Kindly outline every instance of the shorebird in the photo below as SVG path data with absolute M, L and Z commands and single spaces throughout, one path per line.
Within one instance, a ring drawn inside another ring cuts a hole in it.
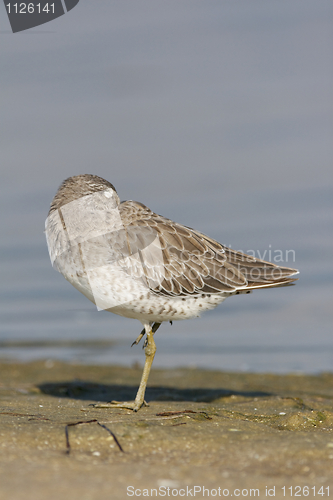
M 144 328 L 133 344 L 137 344 L 145 334 L 145 363 L 141 380 L 135 401 L 102 403 L 93 406 L 98 407 L 128 408 L 137 411 L 146 403 L 144 398 L 147 383 L 156 350 L 153 336 L 162 322 L 197 317 L 203 312 L 214 308 L 229 296 L 249 292 L 256 289 L 291 285 L 298 270 L 279 266 L 253 257 L 239 251 L 235 251 L 194 229 L 181 225 L 155 213 L 141 203 L 134 201 L 120 201 L 115 188 L 111 183 L 96 175 L 84 174 L 65 179 L 53 199 L 45 225 L 48 248 L 53 267 L 100 309 L 104 309 L 122 316 L 139 320 Z

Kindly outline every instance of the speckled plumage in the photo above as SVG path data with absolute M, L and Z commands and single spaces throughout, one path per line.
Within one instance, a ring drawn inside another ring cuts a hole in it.
M 189 318 L 215 307 L 227 297 L 238 292 L 246 292 L 259 288 L 286 285 L 292 282 L 297 271 L 293 269 L 283 268 L 230 249 L 197 231 L 181 225 L 154 213 L 143 204 L 133 201 L 121 202 L 112 184 L 96 176 L 82 175 L 67 179 L 60 187 L 51 204 L 49 219 L 59 210 L 63 210 L 72 202 L 79 200 L 80 205 L 75 209 L 83 211 L 89 200 L 91 207 L 83 218 L 86 227 L 76 229 L 82 233 L 75 241 L 84 246 L 85 259 L 94 260 L 90 271 L 96 291 L 114 296 L 113 307 L 101 307 L 123 316 L 139 319 L 142 323 L 155 321 L 159 322 Z M 64 262 L 60 270 L 68 280 L 91 300 L 95 302 L 79 253 L 80 248 L 76 248 L 76 273 L 66 273 L 66 261 L 68 253 L 62 254 Z M 54 246 L 60 230 L 61 219 L 58 218 L 58 227 L 47 224 L 46 231 L 50 247 Z M 104 191 L 114 194 L 110 210 L 110 197 L 103 200 L 103 206 L 96 194 L 102 195 Z M 151 259 L 144 254 L 147 247 L 154 249 L 159 258 Z M 119 214 L 120 221 L 111 216 L 108 221 L 105 215 L 109 211 Z M 139 271 L 135 268 L 136 260 L 128 257 L 140 254 Z M 96 221 L 92 214 L 100 212 L 104 215 L 102 219 Z M 104 267 L 113 262 L 112 269 Z M 67 220 L 75 214 L 68 213 Z M 92 220 L 89 225 L 89 213 Z
M 59 188 L 52 202 L 46 224 L 46 235 L 52 264 L 74 286 L 101 309 L 105 309 L 123 316 L 140 320 L 148 332 L 153 323 L 190 318 L 215 307 L 229 296 L 240 293 L 248 293 L 254 289 L 289 285 L 294 281 L 297 270 L 278 266 L 231 249 L 195 230 L 181 225 L 155 213 L 140 202 L 126 201 L 121 203 L 113 185 L 100 177 L 86 174 L 66 179 Z

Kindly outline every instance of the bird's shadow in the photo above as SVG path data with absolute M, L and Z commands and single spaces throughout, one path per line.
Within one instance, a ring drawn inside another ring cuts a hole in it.
M 137 386 L 116 384 L 112 385 L 100 384 L 88 381 L 78 380 L 73 381 L 41 383 L 38 387 L 42 393 L 57 397 L 75 399 L 85 401 L 107 402 L 112 400 L 127 401 L 135 399 L 137 390 Z M 233 395 L 249 398 L 262 397 L 268 397 L 274 394 L 262 391 L 237 391 L 229 389 L 219 388 L 198 388 L 184 389 L 162 386 L 157 386 L 153 387 L 148 387 L 146 391 L 146 401 L 155 401 L 202 402 L 211 403 L 221 398 Z

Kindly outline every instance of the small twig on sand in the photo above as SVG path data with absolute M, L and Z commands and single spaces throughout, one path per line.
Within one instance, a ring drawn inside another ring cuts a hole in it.
M 203 415 L 206 419 L 211 420 L 212 418 L 206 412 L 202 411 L 185 410 L 181 410 L 179 411 L 168 411 L 160 413 L 157 413 L 156 416 L 170 417 L 171 416 L 180 416 L 183 414 L 199 414 Z
M 109 433 L 113 438 L 116 444 L 121 452 L 125 452 L 124 451 L 117 438 L 113 432 L 107 427 L 103 424 L 101 424 L 97 419 L 93 419 L 91 420 L 85 421 L 81 421 L 67 424 L 65 427 L 66 447 L 66 454 L 68 455 L 70 454 L 71 448 L 69 438 L 69 433 L 68 431 L 69 427 L 75 426 L 83 424 L 97 423 L 100 426 L 109 432 Z
M 124 451 L 117 438 L 115 435 L 109 428 L 97 421 L 97 424 L 109 432 L 109 433 L 113 438 L 118 447 L 121 452 L 125 452 Z

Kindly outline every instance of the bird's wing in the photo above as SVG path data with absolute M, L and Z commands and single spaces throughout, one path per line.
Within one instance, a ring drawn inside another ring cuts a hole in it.
M 194 295 L 200 293 L 214 294 L 223 292 L 230 293 L 243 288 L 256 288 L 266 286 L 277 286 L 279 277 L 279 284 L 285 284 L 293 270 L 283 271 L 283 275 L 277 273 L 275 278 L 272 269 L 282 269 L 273 264 L 260 261 L 240 252 L 233 251 L 199 232 L 158 215 L 142 204 L 134 201 L 125 201 L 119 207 L 121 219 L 127 233 L 127 237 L 133 254 L 138 252 L 147 284 L 152 291 L 162 294 L 174 296 L 181 296 Z M 250 274 L 254 268 L 256 272 Z

